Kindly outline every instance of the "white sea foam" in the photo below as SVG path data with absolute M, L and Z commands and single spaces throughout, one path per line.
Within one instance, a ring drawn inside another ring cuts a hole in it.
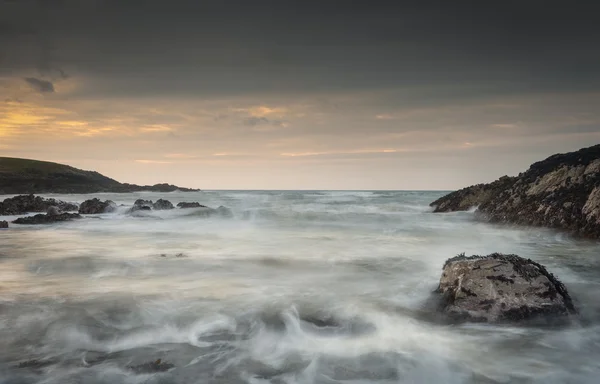
M 0 232 L 0 339 L 5 344 L 0 353 L 0 382 L 181 383 L 422 383 L 567 382 L 596 383 L 600 354 L 599 245 L 542 229 L 496 226 L 475 222 L 473 212 L 432 214 L 428 204 L 442 194 L 433 192 L 305 191 L 205 191 L 196 193 L 56 195 L 50 197 L 79 203 L 91 197 L 114 200 L 120 206 L 116 212 L 48 226 L 17 226 Z M 566 283 L 581 310 L 581 321 L 562 329 L 475 325 L 449 326 L 436 323 L 425 305 L 437 283 L 444 260 L 462 252 L 469 254 L 514 253 L 542 262 Z M 129 212 L 137 198 L 194 202 L 211 207 L 230 207 L 233 216 L 209 215 L 201 208 Z M 128 368 L 160 359 L 174 365 L 174 369 L 153 376 Z M 50 359 L 41 368 L 16 368 L 20 361 Z

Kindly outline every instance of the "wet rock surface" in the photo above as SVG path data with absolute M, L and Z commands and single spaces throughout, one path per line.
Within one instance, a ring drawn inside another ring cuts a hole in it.
M 7 221 L 0 221 L 0 229 L 5 229 L 9 227 L 9 225 Z
M 130 212 L 133 212 L 142 210 L 149 211 L 147 210 L 152 210 L 153 202 L 150 200 L 139 199 L 134 202 L 134 204 L 130 210 Z
M 134 366 L 127 367 L 132 371 L 138 374 L 147 374 L 161 372 L 165 372 L 175 367 L 174 365 L 163 361 L 159 358 L 158 360 L 151 362 Z
M 97 198 L 92 198 L 94 199 L 87 200 L 82 203 L 79 208 L 79 214 L 98 214 L 111 212 L 116 209 L 116 204 L 110 200 L 102 201 Z
M 200 204 L 197 202 L 181 202 L 177 204 L 177 207 L 182 208 L 209 208 L 205 206 Z
M 162 199 L 158 199 L 153 205 L 153 209 L 156 210 L 165 210 L 174 209 L 174 207 L 172 203 L 170 201 Z
M 61 213 L 57 214 L 39 214 L 32 216 L 22 217 L 17 219 L 12 222 L 18 224 L 36 225 L 43 224 L 50 224 L 52 223 L 69 221 L 82 218 L 79 214 L 75 213 Z
M 31 194 L 29 195 L 21 195 L 6 199 L 2 202 L 0 202 L 0 215 L 15 215 L 33 212 L 46 212 L 50 207 L 54 206 L 63 211 L 76 211 L 79 207 L 74 204 L 54 199 L 47 199 Z
M 527 320 L 560 321 L 567 320 L 568 316 L 577 312 L 564 285 L 542 265 L 531 260 L 522 258 L 516 255 L 496 254 L 485 256 L 469 256 L 460 255 L 446 261 L 437 291 L 442 298 L 439 310 L 452 321 L 497 322 L 519 322 Z
M 516 177 L 504 177 L 492 183 L 475 185 L 449 194 L 431 203 L 435 212 L 446 212 L 466 210 L 477 206 L 477 218 L 492 222 L 539 226 L 565 230 L 574 234 L 600 239 L 600 144 L 574 152 L 555 155 L 534 164 L 525 172 Z
M 31 216 L 21 217 L 11 222 L 17 224 L 35 225 L 48 224 L 69 221 L 82 218 L 79 214 L 75 213 L 62 213 L 58 214 L 39 214 Z

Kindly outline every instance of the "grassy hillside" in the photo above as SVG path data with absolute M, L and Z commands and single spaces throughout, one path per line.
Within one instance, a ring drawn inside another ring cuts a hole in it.
M 152 186 L 141 186 L 130 184 L 123 184 L 94 171 L 86 171 L 62 164 L 35 160 L 15 158 L 0 157 L 0 194 L 43 193 L 83 193 L 106 192 L 131 192 L 143 190 L 148 190 L 160 192 L 167 192 L 175 190 L 189 191 L 189 189 L 167 184 L 159 184 Z

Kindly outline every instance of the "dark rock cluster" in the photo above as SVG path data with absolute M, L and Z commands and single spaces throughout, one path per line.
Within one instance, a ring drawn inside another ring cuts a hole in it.
M 116 204 L 110 200 L 102 201 L 97 198 L 95 198 L 88 200 L 84 201 L 79 207 L 79 214 L 98 214 L 111 212 L 116 209 Z
M 41 197 L 32 195 L 23 195 L 7 199 L 1 203 L 0 208 L 5 210 L 0 211 L 0 215 L 6 215 L 23 214 L 33 212 L 46 212 L 47 214 L 40 214 L 33 216 L 26 216 L 13 221 L 13 223 L 20 224 L 45 224 L 81 218 L 80 214 L 91 215 L 113 212 L 117 209 L 117 205 L 111 200 L 107 200 L 103 201 L 97 198 L 89 199 L 85 201 L 78 206 L 74 204 L 64 202 L 53 199 L 45 199 Z M 192 216 L 206 217 L 214 215 L 225 217 L 232 217 L 233 215 L 230 209 L 222 206 L 215 209 L 202 205 L 197 202 L 182 202 L 176 205 L 181 209 L 198 208 L 197 210 L 189 210 Z M 171 202 L 163 199 L 158 199 L 154 204 L 151 200 L 139 199 L 134 202 L 132 208 L 127 212 L 132 213 L 139 211 L 164 210 L 169 210 L 175 208 Z M 72 214 L 66 213 L 63 211 L 74 211 L 78 209 L 78 214 Z M 0 224 L 0 228 L 6 228 L 9 226 L 1 227 L 5 224 Z
M 446 261 L 437 291 L 442 297 L 440 310 L 451 319 L 457 321 L 496 322 L 518 322 L 526 320 L 564 320 L 567 316 L 577 313 L 573 302 L 564 285 L 542 265 L 531 260 L 522 258 L 516 255 L 496 254 L 485 256 L 469 256 L 460 255 Z
M 139 199 L 135 201 L 133 206 L 132 207 L 129 212 L 133 212 L 142 210 L 146 210 L 147 211 L 152 210 L 153 202 L 150 200 Z
M 0 229 L 5 229 L 9 227 L 8 222 L 6 221 L 0 221 Z
M 574 152 L 555 155 L 534 164 L 525 172 L 516 177 L 504 177 L 492 183 L 475 185 L 449 194 L 431 203 L 435 212 L 446 212 L 466 210 L 477 206 L 477 217 L 491 222 L 541 226 L 565 230 L 578 235 L 600 239 L 600 144 Z
M 209 208 L 205 206 L 200 204 L 197 202 L 181 202 L 177 204 L 177 207 L 182 208 Z
M 153 209 L 156 210 L 167 210 L 174 209 L 174 207 L 172 203 L 170 201 L 162 199 L 158 199 L 153 205 Z
M 21 217 L 13 221 L 13 223 L 18 224 L 36 225 L 43 224 L 49 224 L 59 222 L 69 221 L 75 219 L 79 219 L 83 217 L 76 213 L 60 213 L 58 214 L 37 214 L 37 215 Z
M 53 199 L 46 199 L 39 196 L 29 195 L 20 195 L 14 197 L 5 199 L 3 202 L 0 202 L 0 215 L 16 215 L 31 212 L 46 212 L 48 208 L 54 206 L 63 211 L 78 211 L 78 205 Z

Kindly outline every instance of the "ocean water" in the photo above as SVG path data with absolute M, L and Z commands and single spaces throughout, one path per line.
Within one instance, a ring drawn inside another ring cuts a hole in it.
M 79 203 L 93 196 L 123 204 L 117 212 L 49 226 L 17 226 L 0 231 L 0 383 L 349 383 L 597 383 L 600 376 L 600 243 L 574 239 L 552 230 L 495 226 L 475 221 L 472 212 L 433 214 L 427 205 L 443 192 L 237 191 L 205 191 L 196 193 L 60 195 L 45 196 Z M 559 327 L 470 324 L 452 325 L 437 321 L 428 304 L 446 258 L 461 254 L 515 253 L 542 263 L 566 284 L 582 314 L 568 325 Z M 212 207 L 225 206 L 231 208 L 234 217 L 205 216 L 198 209 L 126 213 L 136 198 L 199 202 Z M 136 367 L 159 359 L 174 366 L 165 372 L 145 373 Z

